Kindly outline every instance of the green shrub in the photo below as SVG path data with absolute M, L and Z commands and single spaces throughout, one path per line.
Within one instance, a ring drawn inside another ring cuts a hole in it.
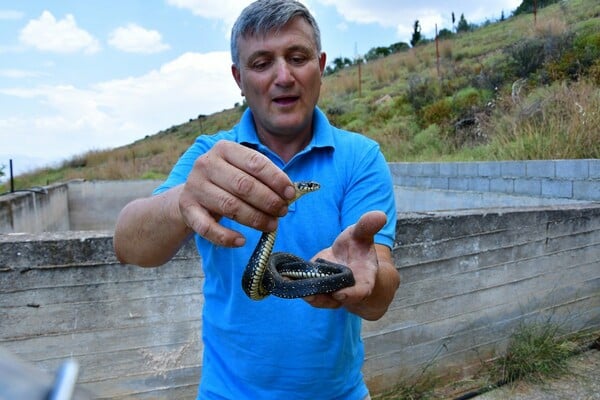
M 442 153 L 443 147 L 441 135 L 441 131 L 438 125 L 432 124 L 417 134 L 412 141 L 412 149 L 414 153 L 430 157 Z
M 525 78 L 538 71 L 547 63 L 559 60 L 573 47 L 573 35 L 569 33 L 555 35 L 551 34 L 541 37 L 534 37 L 526 39 L 508 48 L 507 52 L 510 56 L 512 60 L 512 66 L 516 75 L 521 78 Z
M 411 75 L 408 80 L 408 88 L 405 95 L 407 100 L 412 106 L 415 111 L 419 111 L 426 105 L 434 101 L 439 97 L 439 86 L 430 79 L 417 75 Z
M 449 121 L 453 119 L 452 102 L 447 98 L 433 102 L 422 109 L 422 118 L 423 126 L 428 126 L 432 124 L 440 125 Z

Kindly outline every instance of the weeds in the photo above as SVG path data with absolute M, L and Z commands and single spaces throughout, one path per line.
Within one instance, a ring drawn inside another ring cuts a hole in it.
M 592 83 L 583 81 L 570 84 L 560 83 L 547 88 L 538 89 L 529 95 L 527 100 L 521 104 L 511 104 L 507 113 L 496 114 L 488 123 L 489 135 L 494 138 L 488 148 L 490 155 L 496 159 L 571 159 L 600 158 L 600 142 L 599 138 L 600 114 L 600 90 Z
M 545 378 L 559 376 L 567 372 L 567 360 L 574 353 L 575 347 L 574 343 L 561 336 L 559 326 L 548 322 L 541 324 L 521 324 L 510 338 L 506 354 L 495 362 L 491 369 L 491 375 L 495 382 L 509 383 L 523 380 L 538 382 Z

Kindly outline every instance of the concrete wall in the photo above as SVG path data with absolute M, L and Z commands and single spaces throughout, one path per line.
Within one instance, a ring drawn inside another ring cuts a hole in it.
M 600 201 L 600 159 L 595 159 L 583 160 L 542 160 L 487 162 L 422 163 L 390 163 L 395 185 L 430 189 L 500 193 L 510 195 L 532 196 L 537 197 Z
M 370 388 L 375 392 L 389 388 L 400 380 L 414 380 L 427 365 L 440 376 L 455 377 L 471 374 L 481 361 L 503 351 L 510 332 L 522 322 L 539 321 L 550 317 L 568 332 L 600 328 L 600 205 L 575 205 L 559 208 L 487 210 L 483 213 L 462 212 L 400 215 L 393 257 L 403 280 L 388 314 L 378 322 L 365 322 L 363 330 L 366 352 L 364 372 Z M 80 385 L 103 398 L 121 399 L 176 398 L 194 398 L 201 369 L 202 346 L 199 341 L 202 274 L 194 248 L 188 247 L 166 266 L 158 269 L 145 269 L 117 263 L 112 250 L 110 232 L 85 233 L 63 232 L 50 235 L 0 235 L 0 346 L 35 365 L 53 371 L 68 357 L 74 357 L 81 365 Z
M 155 180 L 120 181 L 94 181 L 74 180 L 67 183 L 56 184 L 36 191 L 21 191 L 5 195 L 0 197 L 0 233 L 30 233 L 53 232 L 70 230 L 79 231 L 113 230 L 118 213 L 130 201 L 136 198 L 149 196 L 154 188 L 162 182 Z
M 20 191 L 6 195 L 0 196 L 0 234 L 5 233 L 27 232 L 36 233 L 50 231 L 55 231 L 68 230 L 70 226 L 67 200 L 68 196 L 68 188 L 66 184 L 57 184 L 33 191 Z
M 119 212 L 131 199 L 150 196 L 152 192 L 162 181 L 150 180 L 137 180 L 133 181 L 73 181 L 68 183 L 68 208 L 70 224 L 69 230 L 113 230 Z
M 42 235 L 0 235 L 0 347 L 43 370 L 52 373 L 67 359 L 74 358 L 80 365 L 79 386 L 95 394 L 94 398 L 127 399 L 195 399 L 200 372 L 200 355 L 202 350 L 199 341 L 202 276 L 195 248 L 188 246 L 162 268 L 148 269 L 120 264 L 115 260 L 110 232 L 62 232 Z
M 400 216 L 398 223 L 394 259 L 402 278 L 401 286 L 387 314 L 378 322 L 365 324 L 363 334 L 367 349 L 364 369 L 371 387 L 377 389 L 389 387 L 390 383 L 415 378 L 427 367 L 440 376 L 460 377 L 468 376 L 481 367 L 481 362 L 504 352 L 510 333 L 522 323 L 539 323 L 549 320 L 562 327 L 565 333 L 600 329 L 600 204 L 526 209 L 487 209 L 483 214 L 469 211 Z

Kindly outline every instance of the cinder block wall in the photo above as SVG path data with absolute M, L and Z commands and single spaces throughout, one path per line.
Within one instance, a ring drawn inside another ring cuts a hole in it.
M 428 163 L 389 163 L 396 185 L 429 189 L 486 192 L 553 198 L 600 201 L 600 159 L 583 159 L 581 160 L 541 160 L 519 161 L 481 162 Z
M 434 213 L 423 216 L 399 216 L 394 258 L 402 279 L 402 284 L 387 315 L 378 322 L 364 322 L 363 334 L 366 350 L 364 373 L 372 392 L 384 391 L 399 381 L 415 379 L 426 365 L 431 365 L 430 370 L 447 379 L 469 376 L 481 361 L 503 351 L 508 337 L 518 323 L 544 320 L 550 316 L 568 332 L 600 328 L 600 205 L 521 210 L 488 210 L 483 215 L 464 212 Z M 203 278 L 194 246 L 188 246 L 163 268 L 148 269 L 118 264 L 113 253 L 110 232 L 89 233 L 62 232 L 50 235 L 0 235 L 0 347 L 40 367 L 53 371 L 67 358 L 74 357 L 81 365 L 80 385 L 103 398 L 120 399 L 173 398 L 194 398 L 201 370 L 200 315 L 203 300 L 201 291 Z

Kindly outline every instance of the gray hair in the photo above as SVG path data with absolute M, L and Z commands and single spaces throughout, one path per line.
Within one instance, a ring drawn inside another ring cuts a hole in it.
M 257 35 L 263 36 L 271 32 L 275 32 L 281 29 L 294 18 L 299 16 L 305 19 L 313 29 L 314 37 L 318 53 L 321 53 L 321 45 L 320 30 L 316 21 L 307 8 L 299 2 L 294 0 L 257 0 L 244 9 L 233 26 L 231 34 L 231 55 L 233 64 L 239 67 L 239 39 Z

